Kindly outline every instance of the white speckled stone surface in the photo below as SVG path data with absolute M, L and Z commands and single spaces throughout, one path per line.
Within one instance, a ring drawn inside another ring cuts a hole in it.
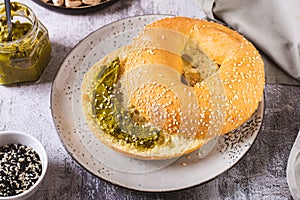
M 291 199 L 290 193 L 286 180 L 286 166 L 290 150 L 300 127 L 300 88 L 295 86 L 275 85 L 267 85 L 265 93 L 265 117 L 262 129 L 253 147 L 239 163 L 232 168 L 215 179 L 205 184 L 181 191 L 165 193 L 146 193 L 133 191 L 113 185 L 92 175 L 74 161 L 64 148 L 56 131 L 52 118 L 50 107 L 50 98 L 52 82 L 61 63 L 73 47 L 87 35 L 110 22 L 131 16 L 147 14 L 173 14 L 194 17 L 204 17 L 197 4 L 192 0 L 121 0 L 105 10 L 100 10 L 92 13 L 80 15 L 66 15 L 48 10 L 31 1 L 19 0 L 32 8 L 42 23 L 48 28 L 53 49 L 52 58 L 38 83 L 7 87 L 0 86 L 0 131 L 14 130 L 27 132 L 38 138 L 46 148 L 49 158 L 49 166 L 47 175 L 40 189 L 31 199 L 49 199 L 53 200 L 68 199 L 172 199 Z M 174 174 L 180 181 L 180 174 Z

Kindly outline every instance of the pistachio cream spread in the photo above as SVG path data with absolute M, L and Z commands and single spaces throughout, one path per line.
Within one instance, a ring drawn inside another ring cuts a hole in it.
M 93 95 L 94 102 L 93 109 L 93 115 L 97 120 L 99 124 L 101 129 L 107 134 L 140 148 L 149 148 L 154 147 L 157 142 L 161 139 L 161 132 L 158 128 L 146 123 L 146 119 L 133 107 L 128 110 L 122 104 L 122 93 L 118 93 L 116 89 L 115 89 L 120 69 L 120 61 L 118 57 L 107 66 L 102 66 L 101 70 L 95 80 L 98 80 L 96 84 L 95 89 Z
M 11 8 L 12 16 L 18 20 L 12 20 L 12 32 L 10 38 L 4 7 L 0 10 L 0 80 L 0 84 L 10 84 L 31 81 L 36 81 L 49 61 L 51 52 L 50 42 L 48 38 L 46 29 L 38 22 L 37 25 L 29 19 L 31 17 L 29 9 L 23 5 L 16 3 L 11 3 Z M 19 21 L 22 19 L 28 19 L 26 20 Z M 35 27 L 40 26 L 42 27 Z

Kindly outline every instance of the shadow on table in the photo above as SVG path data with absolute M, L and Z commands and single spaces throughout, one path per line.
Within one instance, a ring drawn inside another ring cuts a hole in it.
M 67 47 L 55 42 L 53 42 L 51 43 L 52 47 L 52 54 L 51 59 L 48 65 L 45 69 L 43 73 L 40 78 L 39 82 L 37 84 L 42 83 L 40 84 L 51 82 L 53 81 L 56 75 L 56 74 L 60 67 L 62 63 L 71 50 L 73 48 L 71 47 Z
M 70 161 L 65 160 L 64 165 L 58 163 L 49 163 L 47 173 L 44 179 L 40 188 L 29 200 L 51 200 L 55 200 L 68 199 L 77 200 L 85 199 L 83 200 L 96 199 L 133 199 L 156 199 L 160 198 L 167 199 L 187 199 L 184 197 L 198 197 L 197 188 L 193 188 L 186 190 L 178 192 L 155 193 L 143 192 L 136 191 L 128 189 L 114 185 L 95 176 L 89 173 L 83 168 L 74 161 L 70 162 Z M 210 188 L 216 188 L 211 185 L 217 186 L 215 182 L 208 184 L 206 188 L 207 196 L 211 193 Z
M 49 199 L 53 200 L 68 199 L 80 199 L 79 197 L 82 192 L 86 182 L 83 180 L 87 179 L 87 173 L 79 166 L 74 162 L 70 163 L 65 160 L 64 165 L 56 163 L 49 163 L 47 173 L 44 179 L 40 188 L 30 199 L 35 200 L 35 199 L 44 200 Z

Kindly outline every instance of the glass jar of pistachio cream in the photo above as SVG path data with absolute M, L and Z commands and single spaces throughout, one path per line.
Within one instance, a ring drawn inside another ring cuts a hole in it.
M 11 2 L 12 28 L 12 33 L 9 37 L 4 3 L 0 3 L 0 84 L 5 85 L 28 82 L 33 82 L 38 80 L 49 61 L 51 56 L 51 46 L 47 29 L 44 26 L 37 18 L 33 11 L 25 5 L 17 2 Z

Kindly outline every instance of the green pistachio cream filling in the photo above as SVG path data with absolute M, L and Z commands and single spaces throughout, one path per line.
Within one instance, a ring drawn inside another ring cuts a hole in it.
M 162 131 L 157 127 L 155 127 L 146 121 L 146 119 L 132 106 L 127 107 L 123 105 L 122 93 L 118 92 L 117 85 L 118 78 L 120 70 L 120 61 L 118 57 L 108 65 L 102 66 L 100 71 L 96 78 L 97 82 L 95 85 L 95 89 L 93 95 L 93 104 L 92 108 L 93 116 L 98 122 L 103 132 L 110 135 L 119 140 L 121 140 L 128 144 L 133 145 L 137 148 L 153 148 L 162 138 Z
M 32 27 L 33 26 L 29 23 L 21 23 L 20 21 L 12 22 L 12 36 L 9 40 L 9 34 L 8 29 L 7 20 L 5 15 L 3 15 L 0 19 L 0 43 L 9 42 L 14 41 L 19 39 L 28 33 Z M 14 3 L 11 3 L 11 10 L 12 14 L 18 11 L 19 10 L 23 9 L 23 8 L 16 3 L 12 2 Z M 4 6 L 0 11 L 0 15 L 5 14 L 5 8 Z M 28 9 L 24 9 L 25 16 L 29 16 L 29 12 Z

